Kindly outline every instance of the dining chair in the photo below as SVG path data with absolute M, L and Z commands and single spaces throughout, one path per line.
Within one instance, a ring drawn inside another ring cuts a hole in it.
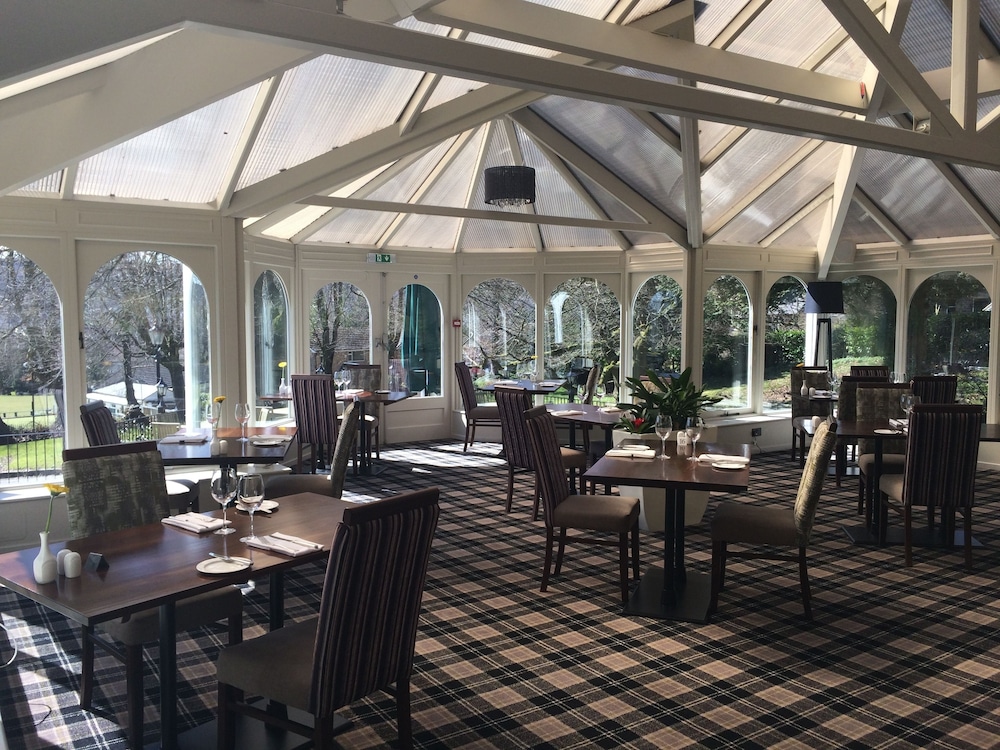
M 341 417 L 337 436 L 330 464 L 329 476 L 317 474 L 273 474 L 265 476 L 265 498 L 274 499 L 304 492 L 313 492 L 339 499 L 342 495 L 351 456 L 355 454 L 355 445 L 357 437 L 360 409 L 355 402 L 349 402 Z
M 806 442 L 809 436 L 807 424 L 811 426 L 813 416 L 827 417 L 830 413 L 830 403 L 813 401 L 808 395 L 804 396 L 800 393 L 804 384 L 806 388 L 829 389 L 828 369 L 824 367 L 815 367 L 797 366 L 790 369 L 790 388 L 792 439 L 791 457 L 793 461 L 799 456 L 800 465 L 804 466 L 806 453 Z
M 333 538 L 322 589 L 318 616 L 277 629 L 221 651 L 216 662 L 218 686 L 218 749 L 233 750 L 236 743 L 236 716 L 243 715 L 312 739 L 315 748 L 333 748 L 334 711 L 379 690 L 395 694 L 399 743 L 404 749 L 412 746 L 410 683 L 420 608 L 433 538 L 439 515 L 439 490 L 435 487 L 361 504 L 344 503 L 342 519 Z M 254 707 L 244 700 L 249 693 L 312 714 L 312 726 Z
M 373 393 L 382 389 L 382 365 L 356 362 L 347 362 L 341 367 L 352 376 L 348 388 L 357 389 Z M 380 424 L 381 420 L 380 405 L 369 403 L 364 411 L 363 421 L 359 422 L 359 428 L 367 432 L 366 439 L 361 442 L 369 453 L 366 457 L 370 461 L 373 451 L 376 458 L 380 458 Z M 375 413 L 367 412 L 374 407 Z
M 930 376 L 914 376 L 910 382 L 910 388 L 914 396 L 918 397 L 923 404 L 948 404 L 955 403 L 957 395 L 957 375 L 932 375 Z
M 581 397 L 580 402 L 587 405 L 592 405 L 600 385 L 600 379 L 603 367 L 599 364 L 593 366 L 588 373 L 587 379 Z M 588 460 L 591 454 L 591 425 L 587 424 L 579 425 L 582 433 L 583 451 Z
M 80 405 L 80 414 L 86 438 L 90 446 L 96 446 L 122 443 L 117 424 L 112 413 L 103 400 L 98 400 L 93 402 Z
M 979 405 L 943 404 L 915 404 L 909 417 L 904 471 L 900 474 L 884 475 L 879 480 L 880 499 L 879 542 L 885 544 L 890 509 L 902 515 L 904 530 L 904 560 L 907 567 L 912 566 L 912 508 L 927 507 L 928 525 L 933 530 L 935 508 L 941 508 L 941 532 L 946 535 L 946 547 L 952 547 L 954 540 L 954 520 L 956 512 L 960 512 L 963 518 L 965 568 L 972 569 L 972 509 L 974 505 L 975 483 L 983 408 Z
M 162 457 L 153 441 L 76 449 L 66 449 L 63 453 L 63 480 L 67 488 L 67 504 L 71 536 L 76 538 L 158 522 L 170 513 Z M 120 648 L 99 635 L 93 626 L 82 626 L 82 643 L 80 705 L 89 710 L 92 706 L 95 669 L 95 645 L 125 664 L 127 736 L 130 748 L 143 748 L 143 644 L 159 642 L 159 610 L 153 608 L 99 624 L 98 628 L 125 648 Z M 227 620 L 229 644 L 242 641 L 242 594 L 238 588 L 228 587 L 181 600 L 176 603 L 176 628 L 178 632 Z
M 837 418 L 844 421 L 852 422 L 857 420 L 857 389 L 860 383 L 881 382 L 889 383 L 889 377 L 887 373 L 884 377 L 878 376 L 857 376 L 851 375 L 842 377 L 838 391 Z M 838 437 L 836 449 L 836 459 L 835 464 L 836 484 L 839 488 L 847 471 L 848 455 L 849 449 L 855 462 L 858 454 L 856 442 L 850 439 Z
M 712 542 L 712 577 L 709 616 L 716 611 L 719 595 L 724 587 L 728 557 L 798 561 L 801 594 L 806 618 L 812 619 L 811 600 L 806 551 L 810 541 L 817 506 L 836 441 L 836 422 L 824 421 L 815 431 L 793 505 L 764 506 L 734 501 L 724 501 L 718 506 L 710 523 L 710 534 Z M 772 548 L 797 548 L 796 554 L 778 552 L 772 549 L 761 551 L 759 547 Z M 754 549 L 734 552 L 728 549 L 730 544 L 745 545 Z
M 332 375 L 324 374 L 307 375 L 303 374 L 293 374 L 290 378 L 293 406 L 296 428 L 297 457 L 296 472 L 303 473 L 303 453 L 308 448 L 308 473 L 313 474 L 336 443 L 338 431 L 338 408 L 336 394 L 336 386 Z
M 536 466 L 524 414 L 532 407 L 532 398 L 524 388 L 497 386 L 494 391 L 501 424 L 501 432 L 504 456 L 508 467 L 508 480 L 506 506 L 506 512 L 510 512 L 512 505 L 514 479 L 515 473 L 530 472 L 534 475 L 534 493 L 532 519 L 537 521 L 540 495 Z M 570 491 L 576 491 L 577 471 L 582 476 L 587 467 L 587 453 L 567 447 L 560 446 L 560 464 L 564 470 L 569 472 Z
M 851 365 L 850 370 L 850 375 L 856 377 L 882 379 L 883 378 L 887 380 L 890 378 L 890 370 L 888 366 L 882 365 Z
M 500 427 L 500 418 L 496 404 L 481 404 L 477 402 L 476 392 L 469 366 L 464 362 L 455 362 L 455 369 L 466 422 L 463 446 L 463 452 L 467 452 L 468 447 L 475 441 L 475 433 L 477 426 L 494 427 Z
M 631 565 L 634 578 L 639 579 L 639 549 L 638 534 L 639 498 L 604 495 L 570 494 L 561 463 L 561 452 L 554 419 L 542 405 L 528 409 L 526 416 L 533 452 L 537 462 L 537 476 L 543 505 L 546 534 L 544 564 L 540 591 L 545 592 L 551 575 L 559 575 L 567 542 L 618 547 L 620 588 L 622 602 L 627 603 L 629 592 L 629 552 L 631 547 Z M 618 535 L 616 540 L 594 535 L 568 535 L 567 529 Z M 553 550 L 558 537 L 558 543 L 554 571 L 552 567 Z
M 905 417 L 900 397 L 910 392 L 909 383 L 867 382 L 860 385 L 857 390 L 857 422 L 883 421 L 893 419 L 901 419 Z M 876 443 L 872 440 L 862 438 L 857 441 L 857 463 L 859 472 L 858 495 L 858 513 L 866 512 L 866 520 L 870 523 L 878 479 L 873 480 L 876 467 Z M 903 437 L 896 439 L 883 439 L 880 476 L 902 473 L 905 461 L 906 441 Z

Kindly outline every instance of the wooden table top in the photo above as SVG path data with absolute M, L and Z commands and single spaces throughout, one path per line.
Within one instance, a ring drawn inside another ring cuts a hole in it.
M 549 394 L 554 392 L 567 385 L 567 381 L 555 378 L 550 380 L 545 380 L 539 381 L 527 379 L 507 380 L 497 380 L 478 388 L 479 391 L 492 392 L 496 386 L 504 387 L 521 388 L 533 394 Z
M 32 548 L 0 555 L 0 583 L 30 599 L 83 625 L 90 625 L 193 595 L 326 557 L 337 526 L 348 503 L 312 492 L 282 498 L 278 509 L 269 514 L 256 513 L 255 524 L 258 535 L 279 531 L 323 544 L 325 549 L 294 557 L 248 547 L 238 539 L 249 532 L 249 516 L 232 508 L 226 512 L 238 533 L 219 535 L 209 532 L 200 534 L 157 523 L 50 545 L 54 554 L 64 547 L 79 552 L 85 561 L 91 552 L 101 553 L 110 565 L 102 572 L 84 570 L 79 578 L 60 577 L 53 583 L 39 585 L 34 581 L 31 562 L 39 550 Z M 207 575 L 195 570 L 198 563 L 209 558 L 209 551 L 222 554 L 224 543 L 230 555 L 248 557 L 254 562 L 251 568 L 227 575 Z M 221 517 L 221 509 L 204 515 Z
M 677 443 L 668 441 L 666 445 L 670 458 L 666 460 L 659 458 L 602 457 L 583 474 L 584 479 L 598 483 L 621 484 L 639 486 L 731 492 L 739 492 L 747 489 L 749 482 L 749 465 L 738 470 L 716 469 L 710 463 L 691 460 L 686 456 L 677 456 Z M 750 446 L 741 444 L 698 444 L 698 452 L 750 458 Z
M 546 404 L 547 411 L 557 420 L 589 425 L 611 428 L 618 423 L 623 412 L 619 411 L 609 412 L 603 411 L 601 407 L 590 404 L 569 403 L 571 404 Z
M 202 443 L 164 443 L 162 439 L 156 444 L 166 465 L 226 465 L 231 466 L 248 463 L 280 463 L 285 457 L 289 446 L 293 444 L 296 427 L 289 426 L 247 427 L 247 435 L 251 439 L 244 443 L 240 441 L 241 431 L 239 427 L 225 427 L 217 429 L 216 438 L 227 441 L 224 452 L 217 443 L 214 447 L 210 439 Z M 254 437 L 258 440 L 272 438 L 287 438 L 284 442 L 274 445 L 255 445 Z

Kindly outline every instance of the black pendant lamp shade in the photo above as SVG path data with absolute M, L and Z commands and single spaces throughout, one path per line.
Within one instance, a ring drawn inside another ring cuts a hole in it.
M 525 166 L 500 166 L 485 169 L 485 203 L 502 207 L 527 205 L 535 203 L 535 169 Z
M 805 312 L 824 315 L 835 314 L 840 314 L 844 312 L 844 303 L 842 282 L 836 281 L 818 281 L 807 283 L 807 295 L 805 303 Z

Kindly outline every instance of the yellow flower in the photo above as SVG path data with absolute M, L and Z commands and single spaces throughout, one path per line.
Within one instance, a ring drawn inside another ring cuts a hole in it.
M 216 403 L 220 404 L 224 402 L 226 398 L 226 396 L 222 395 L 221 396 L 217 396 L 212 400 Z
M 282 361 L 278 363 L 279 368 L 283 369 L 287 367 L 287 363 L 288 362 Z

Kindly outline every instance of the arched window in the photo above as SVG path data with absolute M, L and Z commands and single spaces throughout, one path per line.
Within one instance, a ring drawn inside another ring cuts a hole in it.
M 5 439 L 0 447 L 0 464 L 5 483 L 18 481 L 18 473 L 24 471 L 26 478 L 41 471 L 56 471 L 59 465 L 66 422 L 63 393 L 62 331 L 60 303 L 54 287 L 44 271 L 24 255 L 0 245 L 0 327 L 7 335 L 0 336 L 0 388 L 5 426 L 18 435 L 16 443 Z
M 682 290 L 677 281 L 667 275 L 659 275 L 650 278 L 638 289 L 633 305 L 633 376 L 639 377 L 651 370 L 663 374 L 681 370 Z
M 84 337 L 86 344 L 88 395 L 103 400 L 133 423 L 144 417 L 156 420 L 199 423 L 210 399 L 209 338 L 207 297 L 200 281 L 183 263 L 166 254 L 150 251 L 139 251 L 118 255 L 98 269 L 87 288 L 84 301 Z
M 605 372 L 615 372 L 619 365 L 621 346 L 620 328 L 621 306 L 616 296 L 608 286 L 592 278 L 578 277 L 563 282 L 556 287 L 545 306 L 545 378 L 568 378 L 573 386 L 582 386 L 591 367 L 595 364 L 601 364 Z
M 832 331 L 835 375 L 847 375 L 852 364 L 884 365 L 893 368 L 895 355 L 896 303 L 894 294 L 886 284 L 877 278 L 866 276 L 848 278 L 843 282 L 844 316 L 833 316 Z
M 288 374 L 287 365 L 283 369 L 278 363 L 287 362 L 289 356 L 288 343 L 288 304 L 284 287 L 279 277 L 270 269 L 260 275 L 254 285 L 253 297 L 254 353 L 256 390 L 258 395 L 277 394 L 282 380 Z
M 345 361 L 355 361 L 368 362 L 371 355 L 371 316 L 369 303 L 363 292 L 356 286 L 347 282 L 332 282 L 316 292 L 310 312 L 310 346 L 313 371 L 332 374 L 338 370 Z
M 724 399 L 717 405 L 719 409 L 745 409 L 750 407 L 749 381 L 750 319 L 749 295 L 743 283 L 735 276 L 725 275 L 719 277 L 708 289 L 705 296 L 704 317 L 704 337 L 702 370 L 703 384 L 708 395 L 720 396 Z
M 387 320 L 388 330 L 389 388 L 393 390 L 409 390 L 419 396 L 441 396 L 442 339 L 441 322 L 442 318 L 440 302 L 434 292 L 422 284 L 409 284 L 396 291 L 390 299 Z
M 476 374 L 488 371 L 499 377 L 534 374 L 536 351 L 536 307 L 534 299 L 521 284 L 506 278 L 492 278 L 477 284 L 469 293 L 463 305 L 462 356 Z
M 969 403 L 986 403 L 990 329 L 990 300 L 987 290 L 974 276 L 960 272 L 943 272 L 930 277 L 918 287 L 910 303 L 908 318 L 907 347 L 907 374 L 912 375 L 957 374 L 958 378 L 959 397 Z
M 766 304 L 763 399 L 763 410 L 788 408 L 791 403 L 789 387 L 791 367 L 804 362 L 805 318 L 805 287 L 799 279 L 791 276 L 783 276 L 775 282 L 768 293 Z

